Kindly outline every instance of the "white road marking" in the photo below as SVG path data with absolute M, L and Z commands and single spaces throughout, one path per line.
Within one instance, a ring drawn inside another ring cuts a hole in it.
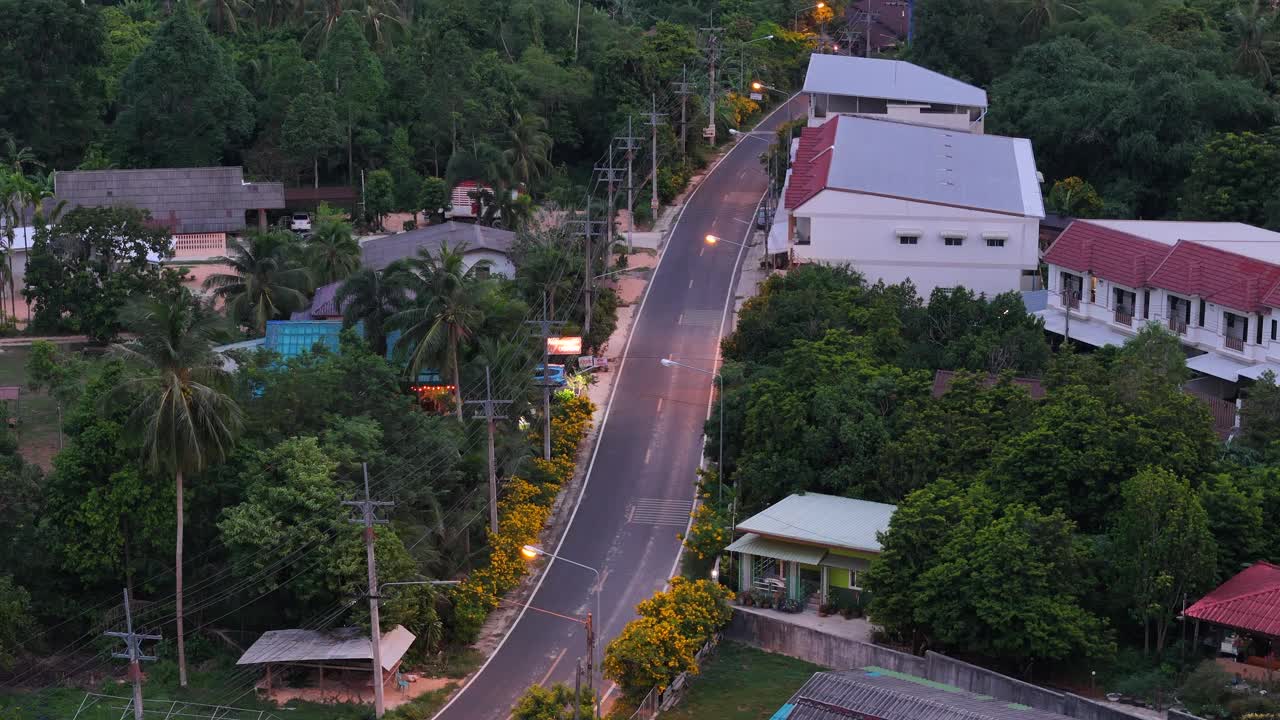
M 687 527 L 693 507 L 692 501 L 681 499 L 649 498 L 642 498 L 634 501 L 629 513 L 629 522 L 633 523 L 668 526 Z
M 699 256 L 703 256 L 703 255 L 705 252 L 705 246 L 704 246 L 700 249 Z
M 646 465 L 650 463 L 652 450 L 652 445 L 646 451 L 643 463 Z
M 692 278 L 691 278 L 689 282 L 689 289 L 692 289 L 694 281 Z
M 545 685 L 559 663 L 566 653 L 568 648 L 566 647 L 561 649 L 560 653 L 558 654 L 547 672 L 539 682 L 538 685 L 542 686 Z
M 659 396 L 656 409 L 655 414 L 660 414 L 661 412 L 664 401 L 664 398 L 660 397 Z

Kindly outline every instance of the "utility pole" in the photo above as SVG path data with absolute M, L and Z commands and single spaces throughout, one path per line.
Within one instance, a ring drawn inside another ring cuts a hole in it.
M 371 501 L 367 468 L 367 464 L 362 463 L 364 476 L 365 498 L 359 501 L 343 501 L 342 504 L 360 508 L 360 517 L 349 518 L 351 522 L 364 525 L 364 537 L 366 548 L 370 611 L 375 717 L 380 719 L 384 714 L 384 679 L 381 658 L 379 600 L 376 570 L 375 547 L 375 525 L 388 523 L 385 519 L 376 518 L 377 508 L 393 505 L 388 501 Z
M 614 167 L 613 160 L 613 149 L 611 146 L 609 154 L 609 163 L 607 167 L 597 167 L 596 172 L 600 173 L 606 184 L 607 196 L 607 206 L 605 222 L 605 231 L 606 243 L 605 254 L 607 259 L 613 248 L 613 233 L 615 221 L 615 190 L 618 183 L 622 181 L 622 168 Z M 593 258 L 589 258 L 588 271 L 590 278 L 588 285 L 589 290 L 594 291 L 594 267 Z M 614 138 L 618 140 L 622 138 Z
M 495 447 L 494 437 L 495 431 L 494 420 L 499 419 L 505 419 L 506 415 L 497 415 L 497 406 L 510 404 L 510 400 L 494 400 L 491 383 L 490 368 L 486 364 L 486 400 L 466 401 L 467 405 L 479 405 L 483 407 L 482 414 L 476 415 L 487 420 L 488 434 L 488 467 L 490 528 L 493 533 L 498 533 L 498 516 Z
M 651 156 L 652 160 L 651 177 L 651 213 L 656 224 L 658 214 L 659 203 L 658 196 L 658 150 L 657 129 L 665 113 L 656 113 L 656 93 L 651 97 L 652 109 L 648 116 L 648 123 L 651 128 Z
M 865 15 L 864 52 L 864 57 L 870 58 L 872 41 L 871 34 L 872 16 L 871 5 L 873 0 L 865 0 L 867 9 Z
M 703 134 L 708 140 L 709 144 L 714 145 L 716 133 L 715 122 L 716 74 L 716 66 L 719 50 L 717 33 L 724 29 L 719 27 L 705 27 L 701 29 L 708 32 L 708 55 L 709 75 L 708 98 L 708 124 Z
M 582 672 L 583 668 L 581 659 L 579 659 L 575 666 L 574 694 L 573 709 L 573 720 L 580 720 L 580 708 L 581 686 Z
M 632 233 L 634 226 L 634 196 L 633 163 L 635 151 L 639 148 L 638 139 L 633 134 L 632 116 L 628 115 L 628 131 L 625 137 L 618 137 L 614 140 L 619 143 L 619 149 L 625 153 L 627 165 L 627 177 L 626 181 L 628 220 L 627 241 L 628 255 L 633 251 Z
M 681 104 L 680 123 L 680 139 L 681 157 L 687 156 L 687 127 L 686 112 L 688 96 L 692 94 L 687 78 L 687 66 L 682 66 L 682 79 L 678 82 L 673 82 L 675 88 L 675 94 L 679 95 Z
M 152 641 L 158 641 L 162 639 L 160 635 L 140 634 L 134 632 L 131 609 L 129 589 L 125 588 L 123 592 L 125 617 L 126 621 L 126 632 L 104 632 L 106 636 L 124 639 L 126 646 L 126 653 L 112 653 L 113 658 L 129 659 L 129 675 L 132 683 L 133 693 L 133 713 L 135 720 L 143 720 L 144 716 L 143 695 L 142 697 L 140 660 L 157 661 L 157 656 L 143 655 L 141 649 L 141 642 L 145 640 Z
M 587 656 L 587 667 L 588 685 L 592 696 L 595 709 L 594 716 L 599 719 L 600 707 L 600 701 L 597 689 L 594 684 L 594 664 L 595 642 L 595 634 L 593 617 L 590 611 L 586 615 L 585 627 L 587 638 L 588 653 Z
M 543 308 L 542 319 L 537 321 L 526 321 L 526 324 L 538 326 L 542 347 L 542 370 L 543 379 L 534 383 L 542 388 L 543 398 L 544 429 L 543 436 L 543 460 L 550 460 L 551 429 L 550 402 L 550 391 L 553 384 L 547 377 L 547 368 L 549 360 L 549 349 L 547 345 L 547 340 L 551 335 L 551 329 L 560 327 L 563 323 L 550 320 L 547 315 L 547 297 L 544 290 L 543 297 Z M 590 221 L 588 216 L 588 229 Z

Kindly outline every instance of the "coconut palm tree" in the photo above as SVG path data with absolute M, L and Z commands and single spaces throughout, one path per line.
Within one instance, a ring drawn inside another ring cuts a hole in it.
M 325 219 L 318 223 L 313 234 L 308 240 L 305 250 L 306 264 L 316 285 L 323 285 L 347 278 L 360 267 L 360 248 L 352 233 L 352 226 L 343 220 Z
M 1272 73 L 1266 51 L 1277 45 L 1277 41 L 1268 38 L 1277 16 L 1277 12 L 1271 5 L 1260 0 L 1254 0 L 1245 8 L 1234 8 L 1228 14 L 1227 19 L 1239 38 L 1236 53 L 1236 65 L 1238 70 L 1255 77 L 1264 86 L 1272 80 Z
M 294 239 L 290 233 L 283 231 L 252 234 L 246 239 L 233 242 L 231 256 L 215 257 L 213 261 L 229 266 L 233 272 L 213 275 L 205 280 L 203 287 L 225 302 L 228 316 L 247 323 L 252 330 L 263 334 L 267 321 L 304 308 L 307 302 L 306 290 L 311 286 L 310 273 L 295 260 Z
M 457 415 L 461 421 L 463 407 L 460 387 L 459 346 L 470 338 L 475 330 L 483 321 L 486 283 L 475 277 L 471 269 L 465 269 L 463 258 L 464 244 L 452 249 L 443 244 L 437 254 L 423 249 L 418 257 L 410 260 L 396 274 L 398 280 L 414 298 L 414 305 L 396 313 L 386 320 L 388 329 L 401 329 L 403 346 L 408 348 L 408 376 L 416 378 L 424 365 L 431 364 L 450 375 L 453 381 Z
M 1061 0 L 1026 0 L 1025 5 L 1028 9 L 1021 22 L 1031 37 L 1038 38 L 1045 28 L 1052 26 L 1065 15 L 1069 14 L 1077 16 L 1081 15 L 1080 10 L 1073 5 Z
M 397 273 L 393 269 L 389 274 L 368 268 L 363 268 L 350 275 L 336 293 L 336 301 L 343 314 L 344 326 L 349 327 L 363 321 L 365 335 L 378 355 L 386 355 L 386 323 L 389 318 L 404 307 L 407 300 L 404 287 L 396 282 Z
M 550 154 L 553 142 L 551 136 L 546 132 L 547 124 L 546 120 L 536 115 L 524 115 L 514 112 L 511 125 L 506 132 L 507 146 L 502 155 L 516 180 L 527 185 L 533 180 L 542 178 L 551 169 Z
M 175 567 L 176 634 L 180 685 L 187 686 L 183 608 L 183 505 L 185 478 L 227 458 L 241 423 L 241 409 L 225 392 L 227 376 L 212 349 L 212 339 L 222 320 L 184 288 L 177 295 L 165 298 L 144 298 L 127 307 L 123 316 L 126 326 L 139 335 L 137 341 L 112 346 L 112 354 L 137 369 L 119 388 L 119 397 L 141 398 L 129 416 L 128 428 L 141 442 L 145 464 L 153 471 L 173 474 L 176 494 L 175 507 L 176 530 Z

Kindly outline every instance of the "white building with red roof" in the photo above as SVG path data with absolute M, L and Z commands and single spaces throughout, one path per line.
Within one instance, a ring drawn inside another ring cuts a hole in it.
M 1190 369 L 1233 383 L 1242 378 L 1255 379 L 1267 370 L 1280 371 L 1280 233 L 1239 223 L 1108 220 L 1078 220 L 1072 223 L 1046 252 L 1048 307 L 1042 312 L 1047 330 L 1093 346 L 1121 345 L 1146 323 L 1159 323 L 1177 334 L 1196 354 L 1187 361 Z
M 1025 139 L 978 134 L 842 114 L 819 126 L 804 128 L 798 142 L 784 193 L 784 227 L 776 227 L 769 240 L 770 253 L 788 252 L 792 261 L 852 265 L 871 281 L 912 282 L 926 300 L 935 288 L 964 287 L 989 295 L 1030 288 L 1038 261 L 1038 225 L 1044 210 L 1031 144 Z

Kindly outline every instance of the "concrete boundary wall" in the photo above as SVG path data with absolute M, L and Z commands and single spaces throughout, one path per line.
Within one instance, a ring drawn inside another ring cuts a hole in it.
M 922 657 L 788 623 L 783 619 L 761 614 L 736 612 L 723 636 L 764 650 L 800 659 L 835 670 L 846 670 L 869 666 L 876 666 L 950 685 L 972 692 L 1082 720 L 1134 720 L 1135 716 L 1112 706 L 1069 693 L 1059 693 L 931 651 Z M 1169 720 L 1201 720 L 1193 716 L 1169 710 Z

